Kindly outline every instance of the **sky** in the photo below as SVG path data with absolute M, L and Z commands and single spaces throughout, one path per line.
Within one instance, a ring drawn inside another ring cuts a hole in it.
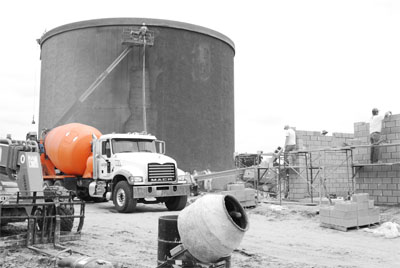
M 299 130 L 321 131 L 353 133 L 354 122 L 368 122 L 373 107 L 396 114 L 400 113 L 399 101 L 400 91 L 400 1 L 380 0 L 286 0 L 241 1 L 213 0 L 191 1 L 187 0 L 107 1 L 100 0 L 32 1 L 2 1 L 0 5 L 0 28 L 1 32 L 0 59 L 1 102 L 0 107 L 0 137 L 5 137 L 8 132 L 16 139 L 24 139 L 27 132 L 37 131 L 40 85 L 40 49 L 36 41 L 45 32 L 62 25 L 78 21 L 102 18 L 123 17 L 154 18 L 185 22 L 209 28 L 227 36 L 235 43 L 234 74 L 235 112 L 235 151 L 242 153 L 253 153 L 259 151 L 270 152 L 284 143 L 283 127 L 287 124 Z M 33 115 L 37 125 L 31 124 Z

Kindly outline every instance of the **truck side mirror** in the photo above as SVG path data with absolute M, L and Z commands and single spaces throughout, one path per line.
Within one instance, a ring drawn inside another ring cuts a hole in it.
M 157 153 L 161 154 L 165 154 L 165 143 L 166 142 L 157 140 L 155 141 L 156 147 L 156 149 Z

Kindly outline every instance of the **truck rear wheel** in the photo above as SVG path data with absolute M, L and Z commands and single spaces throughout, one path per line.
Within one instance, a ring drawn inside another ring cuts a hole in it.
M 64 182 L 61 180 L 55 180 L 53 185 L 56 186 L 64 187 Z
M 45 180 L 43 181 L 43 185 L 44 189 L 46 187 L 48 187 L 53 185 L 53 182 L 50 180 Z
M 114 205 L 117 211 L 123 213 L 129 213 L 134 211 L 136 207 L 137 201 L 137 200 L 133 198 L 133 193 L 132 186 L 129 185 L 127 181 L 121 181 L 116 184 L 116 186 L 113 195 L 113 199 Z
M 73 227 L 74 219 L 72 216 L 74 215 L 74 211 L 73 207 L 71 208 L 69 208 L 65 206 L 60 206 L 59 209 L 60 216 L 70 216 L 68 217 L 62 217 L 60 223 L 60 230 L 63 231 L 71 232 Z
M 73 227 L 74 221 L 74 208 L 72 207 L 68 208 L 67 206 L 63 205 L 62 204 L 59 208 L 59 215 L 62 216 L 60 220 L 60 231 L 71 232 Z M 33 215 L 38 218 L 37 219 L 37 226 L 38 230 L 42 231 L 45 226 L 44 227 L 43 216 L 43 212 L 42 208 L 35 208 Z M 50 220 L 47 220 L 46 229 L 49 230 L 55 225 L 55 218 L 53 218 L 50 223 Z M 56 210 L 55 206 L 53 209 L 47 211 L 46 216 L 55 216 Z
M 165 204 L 169 211 L 177 211 L 181 210 L 186 207 L 188 197 L 186 195 L 184 196 L 179 196 L 169 197 Z

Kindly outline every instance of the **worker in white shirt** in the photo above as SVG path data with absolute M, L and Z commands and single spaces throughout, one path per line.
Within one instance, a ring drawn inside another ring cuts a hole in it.
M 379 115 L 379 111 L 377 108 L 373 108 L 372 111 L 372 116 L 370 119 L 369 125 L 370 129 L 370 136 L 371 150 L 370 159 L 371 163 L 377 163 L 379 158 L 379 148 L 378 144 L 382 142 L 381 137 L 382 123 L 383 119 L 388 117 L 391 116 L 391 111 L 387 112 L 383 117 L 383 115 Z
M 285 136 L 284 155 L 284 160 L 286 164 L 289 164 L 288 158 L 289 154 L 289 152 L 295 150 L 296 146 L 296 134 L 292 127 L 291 129 L 287 124 L 284 128 L 285 132 Z M 294 159 L 293 155 L 291 155 L 291 159 L 290 164 L 293 165 L 294 163 L 293 159 Z

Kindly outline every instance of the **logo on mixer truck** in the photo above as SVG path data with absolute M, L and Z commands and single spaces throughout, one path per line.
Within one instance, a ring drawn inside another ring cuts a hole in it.
M 50 185 L 61 185 L 70 190 L 75 192 L 77 196 L 86 201 L 92 200 L 96 202 L 109 200 L 113 200 L 116 209 L 120 212 L 134 212 L 137 203 L 164 203 L 169 210 L 182 210 L 186 205 L 188 196 L 190 192 L 190 187 L 185 178 L 185 173 L 177 168 L 177 162 L 172 158 L 165 155 L 165 142 L 157 140 L 155 136 L 144 133 L 111 134 L 103 135 L 96 129 L 90 126 L 76 123 L 72 123 L 57 127 L 49 131 L 43 132 L 41 140 L 41 160 L 44 176 L 44 183 Z

